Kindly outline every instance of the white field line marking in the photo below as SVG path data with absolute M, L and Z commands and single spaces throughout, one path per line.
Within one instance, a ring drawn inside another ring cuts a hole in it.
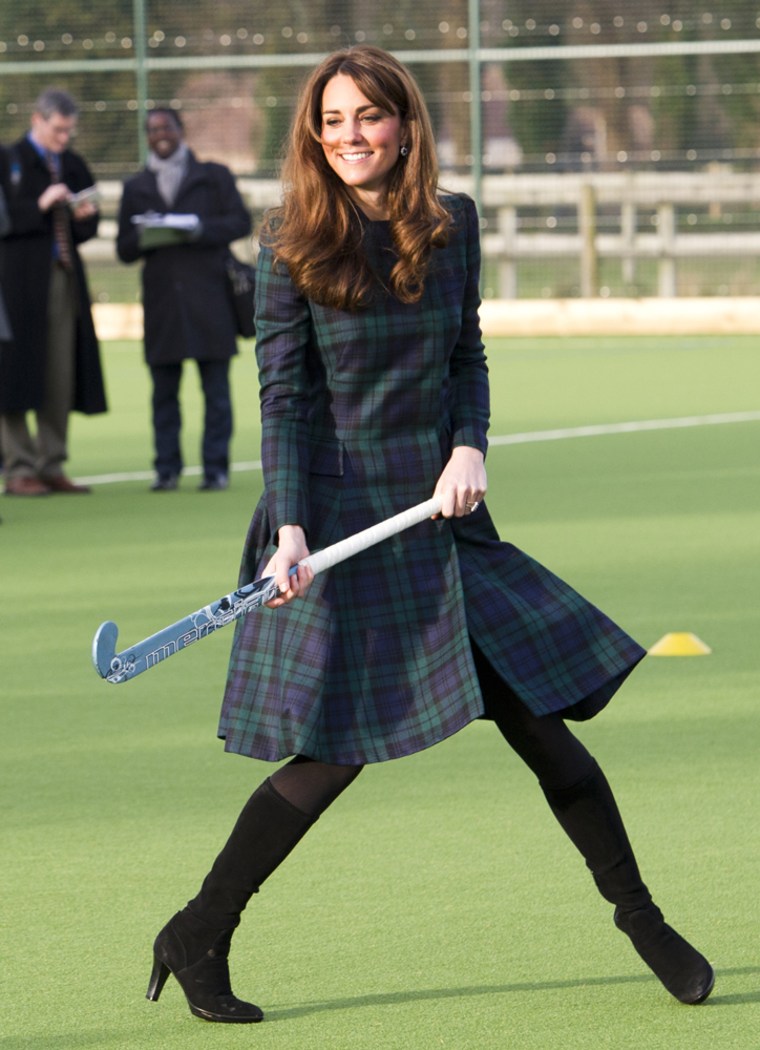
M 90 485 L 107 484 L 134 481 L 152 481 L 155 477 L 155 471 L 138 471 L 134 472 L 115 473 L 95 476 L 77 478 L 78 483 Z M 262 464 L 260 460 L 236 463 L 230 466 L 230 472 L 241 472 L 261 470 Z M 188 466 L 183 469 L 183 477 L 192 476 L 201 476 L 203 472 L 202 466 Z
M 489 446 L 505 445 L 621 434 L 705 426 L 722 424 L 760 421 L 760 411 L 745 411 L 747 412 L 725 413 L 664 419 L 657 419 L 581 426 L 577 427 L 520 433 L 489 438 Z
M 710 414 L 706 415 L 600 424 L 519 433 L 489 437 L 489 447 L 558 440 L 563 440 L 705 426 L 760 421 L 760 411 L 747 411 L 743 412 Z M 94 485 L 134 481 L 151 481 L 154 477 L 154 471 L 141 471 L 128 473 L 117 473 L 87 477 L 80 477 L 75 480 L 82 484 Z M 235 463 L 231 467 L 231 472 L 245 472 L 262 470 L 261 460 Z M 199 465 L 184 468 L 183 474 L 187 476 L 200 476 L 203 470 Z

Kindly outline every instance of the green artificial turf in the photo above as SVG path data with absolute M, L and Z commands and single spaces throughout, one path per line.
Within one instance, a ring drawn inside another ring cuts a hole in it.
M 227 493 L 198 493 L 194 475 L 174 494 L 151 494 L 147 382 L 137 345 L 112 343 L 104 348 L 112 411 L 103 418 L 73 420 L 71 471 L 76 477 L 134 476 L 98 483 L 92 496 L 0 501 L 2 732 L 0 1050 L 275 1048 L 285 1050 L 435 1050 L 587 1050 L 591 1048 L 754 1050 L 760 1043 L 760 853 L 756 809 L 760 785 L 758 694 L 760 483 L 760 422 L 492 446 L 489 455 L 489 506 L 502 533 L 557 570 L 649 646 L 668 631 L 693 631 L 713 649 L 708 657 L 648 658 L 604 714 L 577 731 L 602 763 L 617 793 L 646 879 L 670 920 L 697 943 L 717 966 L 716 991 L 705 1006 L 689 1009 L 670 999 L 611 923 L 611 908 L 598 897 L 585 867 L 555 825 L 532 778 L 487 723 L 477 723 L 425 754 L 367 769 L 252 901 L 233 943 L 232 968 L 236 992 L 260 1004 L 268 1017 L 260 1026 L 211 1026 L 191 1017 L 173 980 L 157 1005 L 144 1000 L 155 932 L 194 892 L 244 801 L 270 767 L 224 754 L 214 732 L 231 633 L 221 632 L 135 680 L 115 687 L 98 679 L 90 663 L 91 638 L 101 620 L 115 619 L 126 646 L 232 588 L 244 532 L 262 482 L 257 469 L 237 471 Z M 492 340 L 493 435 L 758 409 L 760 358 L 755 339 L 748 338 Z M 248 344 L 234 368 L 237 463 L 253 463 L 260 455 L 255 367 Z M 189 366 L 184 389 L 187 463 L 197 465 L 199 409 L 196 378 Z

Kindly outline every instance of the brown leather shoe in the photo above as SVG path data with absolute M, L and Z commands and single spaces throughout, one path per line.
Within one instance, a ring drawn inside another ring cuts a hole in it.
M 52 493 L 78 494 L 87 494 L 91 492 L 90 487 L 76 484 L 64 475 L 55 475 L 53 476 L 46 476 L 42 481 Z
M 37 478 L 30 476 L 20 476 L 22 477 L 7 478 L 5 484 L 5 494 L 8 495 L 29 497 L 49 495 L 52 489 L 46 484 Z

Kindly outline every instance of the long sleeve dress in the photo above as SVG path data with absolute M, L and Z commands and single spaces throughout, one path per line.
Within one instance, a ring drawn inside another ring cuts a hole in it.
M 428 520 L 316 577 L 305 598 L 237 622 L 219 729 L 228 751 L 274 761 L 296 754 L 338 764 L 368 763 L 408 755 L 446 738 L 485 713 L 471 651 L 473 641 L 512 690 L 537 715 L 560 711 L 568 717 L 589 718 L 603 707 L 645 653 L 635 641 L 571 587 L 512 544 L 501 541 L 484 504 L 462 519 Z M 360 312 L 346 312 L 307 301 L 264 246 L 258 263 L 256 317 L 262 424 L 263 494 L 254 513 L 244 550 L 240 584 L 255 580 L 274 551 L 278 527 L 297 523 L 305 529 L 310 550 L 319 549 L 430 497 L 453 446 L 468 445 L 486 452 L 489 405 L 487 368 L 478 319 L 480 251 L 476 207 L 465 195 L 442 198 L 455 221 L 446 247 L 435 249 L 421 302 L 404 305 L 385 289 L 395 255 L 388 222 L 364 221 L 363 245 L 379 283 L 372 303 Z

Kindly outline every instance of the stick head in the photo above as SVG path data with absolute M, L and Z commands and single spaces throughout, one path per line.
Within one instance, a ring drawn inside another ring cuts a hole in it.
M 121 664 L 116 655 L 116 643 L 118 635 L 118 627 L 113 621 L 105 621 L 97 630 L 93 640 L 92 658 L 95 669 L 102 678 L 107 678 L 120 668 L 113 663 Z

